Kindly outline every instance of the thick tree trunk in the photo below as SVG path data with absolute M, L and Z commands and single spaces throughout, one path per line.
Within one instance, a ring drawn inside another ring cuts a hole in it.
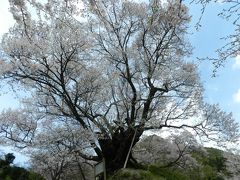
M 99 141 L 106 164 L 106 169 L 108 174 L 110 174 L 119 169 L 123 168 L 128 153 L 135 133 L 135 129 L 131 128 L 124 130 L 120 127 L 113 135 L 112 139 L 100 139 Z M 143 132 L 144 131 L 139 128 L 138 127 L 134 140 L 133 145 L 135 145 L 139 140 L 139 139 Z M 132 157 L 131 153 L 128 160 L 128 166 Z

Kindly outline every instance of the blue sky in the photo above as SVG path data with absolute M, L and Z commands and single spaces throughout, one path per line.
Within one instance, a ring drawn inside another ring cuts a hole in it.
M 240 123 L 240 77 L 240 55 L 236 58 L 230 59 L 224 64 L 225 66 L 221 68 L 217 71 L 218 76 L 213 78 L 212 73 L 213 68 L 211 63 L 208 61 L 203 62 L 199 65 L 199 69 L 204 86 L 205 90 L 204 96 L 206 101 L 210 103 L 219 103 L 220 107 L 228 112 L 232 112 L 235 119 Z M 215 49 L 222 47 L 225 43 L 225 41 L 220 39 L 232 33 L 234 29 L 233 25 L 225 20 L 217 16 L 217 15 L 225 5 L 219 3 L 217 4 L 210 4 L 205 11 L 201 21 L 201 27 L 198 31 L 192 26 L 190 32 L 193 35 L 189 35 L 189 39 L 194 48 L 192 59 L 197 57 L 202 58 L 207 57 L 216 57 Z M 191 5 L 190 14 L 193 15 L 191 25 L 194 26 L 197 22 L 200 16 L 200 5 Z
M 4 33 L 8 31 L 9 27 L 10 27 L 14 24 L 14 20 L 13 20 L 8 8 L 9 8 L 8 1 L 9 0 L 1 0 L 0 5 L 0 40 L 3 33 Z M 5 109 L 3 108 L 13 107 L 17 107 L 18 103 L 18 101 L 16 97 L 16 94 L 15 96 L 13 92 L 9 93 L 7 85 L 3 84 L 0 84 L 1 91 L 0 92 L 0 110 Z
M 240 57 L 231 59 L 226 63 L 224 68 L 220 68 L 218 71 L 218 76 L 212 79 L 212 66 L 210 62 L 206 61 L 199 64 L 199 69 L 204 86 L 205 90 L 204 97 L 207 102 L 212 103 L 219 103 L 220 107 L 224 110 L 228 112 L 232 112 L 235 119 L 240 123 L 240 77 Z M 193 54 L 191 59 L 194 60 L 198 57 L 202 58 L 207 56 L 212 57 L 216 56 L 215 51 L 216 49 L 224 45 L 225 41 L 219 39 L 229 34 L 234 31 L 232 24 L 218 17 L 217 15 L 223 7 L 224 5 L 220 3 L 212 5 L 208 6 L 202 19 L 201 23 L 201 27 L 198 31 L 193 27 L 197 22 L 200 15 L 200 6 L 196 5 L 191 5 L 190 13 L 193 17 L 192 18 L 191 26 L 188 37 L 194 48 Z M 8 11 L 8 0 L 1 0 L 0 5 L 0 39 L 4 32 L 7 32 L 8 28 L 14 24 L 11 15 Z M 11 107 L 15 107 L 19 106 L 17 97 L 12 93 L 8 93 L 7 87 L 2 89 L 5 93 L 0 92 L 0 110 Z M 19 162 L 23 159 L 19 159 L 18 162 Z

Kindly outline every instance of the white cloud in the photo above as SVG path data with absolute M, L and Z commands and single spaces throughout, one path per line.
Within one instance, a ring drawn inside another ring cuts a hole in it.
M 225 0 L 217 0 L 216 2 L 220 4 L 220 5 L 224 4 Z
M 235 58 L 235 63 L 233 64 L 233 68 L 236 69 L 240 69 L 240 55 L 237 55 Z
M 14 23 L 13 17 L 12 16 L 10 12 L 9 11 L 9 5 L 8 0 L 1 0 L 0 5 L 0 25 L 1 23 L 0 28 L 0 38 L 1 40 L 1 36 L 8 31 L 8 30 Z
M 233 96 L 233 98 L 236 103 L 240 103 L 240 89 L 238 89 L 238 90 Z

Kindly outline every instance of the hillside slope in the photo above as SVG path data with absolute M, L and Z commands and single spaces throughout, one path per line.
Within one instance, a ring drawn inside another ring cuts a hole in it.
M 122 169 L 114 174 L 110 179 L 113 180 L 160 180 L 221 180 L 240 180 L 240 157 L 231 153 L 222 151 L 218 149 L 202 147 L 194 142 L 190 143 L 190 140 L 185 141 L 182 139 L 164 139 L 158 136 L 154 135 L 152 136 L 148 136 L 144 138 L 138 143 L 134 149 L 134 156 L 141 165 L 134 167 L 130 167 L 126 169 Z

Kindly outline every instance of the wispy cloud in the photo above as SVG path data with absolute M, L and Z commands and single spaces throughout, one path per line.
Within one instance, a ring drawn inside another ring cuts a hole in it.
M 233 98 L 234 102 L 239 103 L 240 103 L 240 89 L 238 89 L 238 90 L 233 96 Z
M 240 69 L 240 55 L 237 55 L 235 58 L 235 63 L 234 61 L 233 68 L 236 69 Z
M 14 21 L 10 12 L 9 11 L 9 5 L 8 0 L 1 0 L 0 11 L 0 25 L 1 23 L 0 30 L 0 38 L 1 40 L 1 36 L 8 31 L 8 30 L 14 23 Z
M 218 87 L 215 85 L 207 85 L 206 89 L 207 87 L 207 90 L 215 92 L 218 92 L 219 91 L 219 87 Z

